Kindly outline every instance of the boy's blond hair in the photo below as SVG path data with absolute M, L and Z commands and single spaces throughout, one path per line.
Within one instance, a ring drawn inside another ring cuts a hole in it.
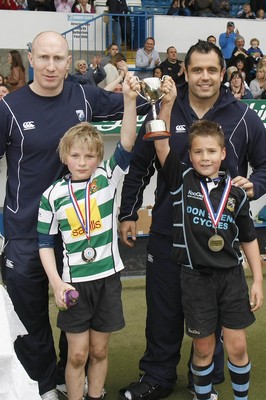
M 61 162 L 65 164 L 67 157 L 70 153 L 71 148 L 74 143 L 78 143 L 88 147 L 89 150 L 94 152 L 95 151 L 98 157 L 99 163 L 103 160 L 104 152 L 104 145 L 102 137 L 99 131 L 91 124 L 87 122 L 82 122 L 70 128 L 64 135 L 61 139 L 58 147 L 59 155 Z

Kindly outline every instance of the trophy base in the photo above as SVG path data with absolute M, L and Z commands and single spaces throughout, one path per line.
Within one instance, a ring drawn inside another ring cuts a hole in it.
M 152 120 L 147 122 L 145 126 L 146 130 L 146 134 L 144 135 L 143 140 L 148 141 L 152 141 L 156 140 L 165 139 L 171 136 L 171 135 L 166 129 L 166 125 L 165 121 L 161 120 L 157 119 L 159 120 Z
M 158 132 L 145 132 L 147 133 L 143 136 L 143 140 L 146 141 L 152 141 L 165 139 L 170 137 L 172 135 L 169 132 L 165 131 L 162 131 Z

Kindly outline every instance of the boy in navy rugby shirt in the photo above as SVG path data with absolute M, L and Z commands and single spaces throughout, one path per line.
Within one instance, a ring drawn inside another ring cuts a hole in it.
M 192 125 L 188 139 L 190 160 L 194 168 L 189 168 L 182 164 L 176 152 L 170 148 L 168 139 L 155 141 L 156 152 L 164 171 L 165 177 L 173 199 L 174 213 L 174 232 L 173 259 L 182 266 L 181 276 L 182 300 L 185 317 L 187 334 L 193 338 L 194 351 L 192 369 L 195 388 L 195 398 L 199 400 L 208 400 L 213 398 L 211 393 L 212 383 L 213 357 L 215 346 L 215 331 L 219 318 L 223 331 L 224 343 L 228 356 L 228 363 L 235 399 L 248 399 L 249 379 L 251 366 L 247 351 L 245 328 L 252 324 L 255 319 L 253 312 L 259 309 L 263 303 L 262 274 L 259 250 L 253 222 L 250 216 L 249 205 L 246 194 L 240 187 L 233 186 L 228 171 L 220 170 L 221 164 L 225 158 L 226 152 L 223 133 L 219 125 L 215 122 L 200 119 Z M 159 116 L 169 125 L 171 111 L 176 95 L 175 84 L 169 79 L 164 82 L 164 96 Z M 242 266 L 242 258 L 240 250 L 240 243 L 248 261 L 254 278 L 249 299 L 248 290 Z

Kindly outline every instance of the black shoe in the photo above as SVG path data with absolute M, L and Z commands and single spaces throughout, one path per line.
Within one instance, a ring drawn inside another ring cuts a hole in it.
M 104 399 L 105 399 L 106 395 L 106 391 L 103 387 L 102 393 L 100 397 L 101 400 Z M 86 394 L 86 397 L 85 395 L 84 400 L 88 400 L 89 398 L 88 394 Z
M 120 400 L 159 400 L 168 397 L 172 392 L 173 388 L 163 388 L 157 384 L 153 384 L 146 382 L 140 381 L 142 382 L 134 382 L 127 386 L 127 387 L 120 390 L 119 393 Z

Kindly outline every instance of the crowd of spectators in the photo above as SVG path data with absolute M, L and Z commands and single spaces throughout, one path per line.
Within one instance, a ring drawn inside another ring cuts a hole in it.
M 266 57 L 260 47 L 259 38 L 252 38 L 249 43 L 250 47 L 245 50 L 245 40 L 236 27 L 235 19 L 227 22 L 225 32 L 221 33 L 217 39 L 214 35 L 209 35 L 206 40 L 220 47 L 224 57 L 225 66 L 228 72 L 224 81 L 236 97 L 243 98 L 260 98 L 266 89 Z M 93 56 L 90 62 L 82 59 L 76 61 L 74 73 L 67 72 L 66 79 L 83 85 L 88 84 L 101 87 L 113 91 L 121 91 L 121 85 L 128 68 L 126 56 L 121 53 L 121 46 L 116 42 L 112 42 L 109 46 L 104 57 L 97 55 Z M 182 61 L 178 60 L 176 47 L 171 46 L 166 49 L 166 59 L 161 60 L 158 52 L 155 48 L 155 41 L 153 37 L 147 37 L 143 47 L 137 50 L 135 58 L 136 75 L 141 79 L 145 77 L 154 76 L 161 77 L 165 75 L 171 75 L 178 86 L 184 82 L 184 66 Z M 0 8 L 23 9 L 65 12 L 90 13 L 94 12 L 94 0 L 0 0 Z M 225 0 L 173 0 L 167 14 L 172 15 L 226 16 L 230 8 L 230 3 Z M 0 78 L 0 84 L 7 85 L 3 92 L 16 90 L 26 84 L 25 75 L 25 69 L 18 51 L 13 50 L 9 53 L 10 75 Z M 264 18 L 264 12 L 260 1 L 255 1 L 243 4 L 243 9 L 237 14 L 237 18 L 260 20 Z M 241 86 L 240 91 L 235 87 Z M 127 1 L 123 0 L 125 5 Z
M 210 35 L 205 39 L 209 42 L 220 47 L 224 57 L 224 65 L 227 70 L 225 76 L 223 83 L 227 86 L 235 97 L 239 99 L 263 98 L 266 93 L 266 57 L 260 47 L 259 39 L 253 37 L 249 43 L 250 46 L 246 51 L 245 46 L 245 39 L 236 28 L 233 21 L 228 21 L 225 31 L 220 34 L 218 40 L 214 35 Z M 177 49 L 173 46 L 169 46 L 166 50 L 166 59 L 161 59 L 159 54 L 155 47 L 155 41 L 153 37 L 148 37 L 145 41 L 144 46 L 136 51 L 135 65 L 136 67 L 135 74 L 141 79 L 152 76 L 161 78 L 165 75 L 170 75 L 178 86 L 182 85 L 185 81 L 184 64 L 182 60 L 178 59 Z M 124 54 L 119 51 L 119 46 L 115 43 L 111 43 L 107 50 L 107 56 L 98 59 L 99 68 L 103 68 L 104 77 L 98 85 L 106 90 L 117 91 L 121 91 L 121 84 L 126 73 L 129 67 Z M 84 65 L 83 75 L 92 69 L 83 61 Z M 77 73 L 71 75 L 77 77 Z
M 167 9 L 164 2 L 162 6 L 166 13 L 164 14 L 178 16 L 199 16 L 229 18 L 252 19 L 260 21 L 265 19 L 264 2 L 251 0 L 251 1 L 244 4 L 238 9 L 234 9 L 234 2 L 229 0 L 172 0 L 171 4 L 169 4 L 169 9 Z M 95 13 L 94 0 L 0 0 L 0 9 L 9 10 L 20 10 L 43 11 L 54 11 L 68 13 Z M 110 13 L 118 13 L 116 6 L 117 0 L 110 3 L 106 3 Z M 120 13 L 130 13 L 125 0 L 123 0 L 125 9 L 126 6 L 127 10 Z M 143 10 L 145 10 L 145 6 L 143 3 Z M 160 6 L 160 2 L 158 2 L 158 6 Z M 157 13 L 155 9 L 153 13 Z M 110 10 L 110 5 L 111 3 L 112 6 Z M 116 41 L 119 45 L 117 38 Z
M 229 18 L 251 19 L 262 20 L 265 18 L 264 5 L 261 4 L 261 2 L 248 2 L 240 6 L 236 4 L 237 9 L 234 8 L 234 2 L 227 0 L 173 0 L 169 8 L 166 13 L 167 15 L 188 16 L 214 17 Z
M 42 11 L 58 12 L 71 13 L 95 13 L 94 0 L 0 0 L 0 9 L 7 10 L 19 10 Z
M 258 38 L 253 38 L 249 41 L 250 46 L 246 51 L 244 38 L 237 30 L 233 21 L 227 21 L 226 30 L 220 34 L 218 40 L 214 35 L 210 35 L 205 39 L 209 42 L 220 47 L 224 57 L 224 65 L 227 70 L 223 84 L 227 85 L 234 96 L 239 99 L 255 98 L 256 99 L 265 98 L 266 94 L 266 57 L 260 47 L 260 43 Z M 85 85 L 99 86 L 109 91 L 121 91 L 123 80 L 129 68 L 125 55 L 119 51 L 119 46 L 115 43 L 111 43 L 108 48 L 104 57 L 97 55 L 92 56 L 90 63 L 83 59 L 77 60 L 75 64 L 75 70 L 72 74 L 68 71 L 65 78 L 75 83 L 79 83 Z M 143 48 L 137 49 L 135 61 L 136 69 L 135 74 L 141 79 L 146 77 L 153 76 L 161 78 L 165 75 L 170 75 L 178 86 L 185 82 L 184 65 L 183 61 L 178 58 L 177 49 L 173 46 L 169 46 L 166 50 L 166 58 L 161 60 L 158 52 L 155 48 L 155 41 L 153 37 L 147 37 Z M 0 85 L 5 85 L 2 89 L 4 94 L 18 89 L 26 84 L 25 70 L 20 53 L 16 50 L 10 50 L 7 60 L 10 65 L 10 72 L 8 76 L 0 75 Z

